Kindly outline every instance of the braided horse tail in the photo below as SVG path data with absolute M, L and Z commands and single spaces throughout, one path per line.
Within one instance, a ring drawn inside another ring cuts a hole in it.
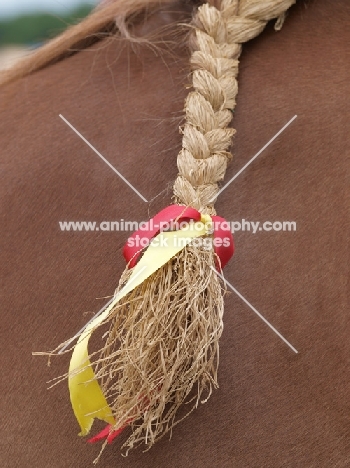
M 130 449 L 142 443 L 150 447 L 180 421 L 177 413 L 181 404 L 190 403 L 188 414 L 202 402 L 206 401 L 217 386 L 218 349 L 223 327 L 223 296 L 220 281 L 215 271 L 216 259 L 214 251 L 189 244 L 118 302 L 104 322 L 110 325 L 104 347 L 91 355 L 95 357 L 96 374 L 115 421 L 111 431 L 117 431 L 130 424 L 132 433 L 124 445 Z M 216 0 L 200 6 L 194 14 L 189 42 L 191 51 L 192 88 L 185 102 L 185 124 L 183 128 L 182 148 L 177 159 L 179 174 L 174 185 L 174 197 L 176 204 L 195 209 L 203 216 L 215 215 L 214 203 L 218 193 L 218 182 L 223 179 L 231 154 L 229 150 L 234 130 L 230 127 L 237 91 L 238 58 L 241 52 L 241 44 L 257 36 L 271 19 L 278 18 L 277 26 L 281 25 L 286 11 L 295 0 Z M 71 46 L 106 27 L 113 20 L 126 18 L 146 6 L 143 0 L 129 2 L 107 3 L 80 24 L 72 28 L 14 69 L 3 79 L 10 81 L 60 58 Z M 121 281 L 122 286 L 127 280 L 130 270 L 126 269 Z M 147 2 L 147 6 L 155 7 L 159 2 Z
M 182 148 L 177 161 L 179 173 L 174 186 L 175 199 L 179 202 L 196 208 L 203 213 L 215 214 L 214 204 L 218 190 L 218 182 L 224 178 L 228 160 L 232 157 L 229 149 L 234 130 L 228 127 L 232 118 L 232 113 L 236 103 L 235 99 L 238 91 L 237 79 L 239 58 L 241 51 L 241 45 L 260 34 L 269 20 L 277 18 L 276 28 L 280 28 L 286 11 L 296 0 L 221 0 L 209 2 L 199 7 L 193 19 L 194 30 L 190 38 L 192 77 L 193 90 L 189 93 L 185 105 L 186 122 L 183 132 Z

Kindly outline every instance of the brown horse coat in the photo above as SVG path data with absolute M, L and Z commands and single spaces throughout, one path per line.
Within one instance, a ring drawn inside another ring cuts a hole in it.
M 137 450 L 124 459 L 120 454 L 121 436 L 103 453 L 99 467 L 147 468 L 164 467 L 311 468 L 350 467 L 350 386 L 349 251 L 348 244 L 349 212 L 348 74 L 349 4 L 325 1 L 301 3 L 291 9 L 282 31 L 276 33 L 271 27 L 244 48 L 239 79 L 240 91 L 233 125 L 237 130 L 234 146 L 234 158 L 225 177 L 228 181 L 295 113 L 299 117 L 220 196 L 215 208 L 229 220 L 295 220 L 297 232 L 239 232 L 235 234 L 236 254 L 224 271 L 227 278 L 300 352 L 294 354 L 233 292 L 225 298 L 225 329 L 221 342 L 219 387 L 210 400 L 174 429 L 171 440 L 166 436 L 147 453 Z M 176 176 L 176 156 L 181 143 L 178 132 L 188 72 L 188 54 L 181 45 L 159 55 L 145 45 L 131 45 L 107 38 L 82 52 L 1 89 L 1 182 L 0 191 L 2 224 L 1 389 L 1 467 L 88 467 L 100 449 L 76 437 L 78 428 L 69 403 L 67 387 L 64 383 L 47 392 L 45 381 L 67 371 L 68 356 L 54 360 L 50 369 L 46 367 L 44 358 L 32 357 L 32 351 L 48 350 L 74 334 L 106 300 L 101 298 L 112 294 L 124 265 L 121 251 L 127 232 L 60 232 L 58 221 L 135 219 L 141 221 L 171 202 L 171 185 Z M 144 203 L 59 118 L 61 113 L 149 200 L 162 192 L 151 204 Z M 143 27 L 151 29 L 183 17 L 173 10 L 158 14 Z

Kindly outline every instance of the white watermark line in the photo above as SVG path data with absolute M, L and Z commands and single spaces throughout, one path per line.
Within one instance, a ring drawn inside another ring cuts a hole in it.
M 295 347 L 291 345 L 287 339 L 283 337 L 280 332 L 277 331 L 275 327 L 268 322 L 267 319 L 260 314 L 257 309 L 256 309 L 238 292 L 215 268 L 211 266 L 211 268 L 225 283 L 227 285 L 231 288 L 231 290 L 237 294 L 251 309 L 260 319 L 264 321 L 265 324 L 269 326 L 271 330 L 275 332 L 280 338 L 283 341 L 289 346 L 291 350 L 297 354 L 298 354 L 298 352 Z
M 288 123 L 284 125 L 284 127 L 279 130 L 253 157 L 223 186 L 216 195 L 208 201 L 213 202 L 231 183 L 250 165 L 268 146 L 287 128 L 297 117 L 297 115 L 293 115 L 295 116 L 287 122 Z
M 105 232 L 123 232 L 153 229 L 159 230 L 163 232 L 171 230 L 172 231 L 188 228 L 191 224 L 187 221 L 175 222 L 167 222 L 154 223 L 152 219 L 148 222 L 127 220 L 122 219 L 113 221 L 58 221 L 61 232 L 94 232 L 98 231 Z M 233 233 L 240 231 L 255 234 L 262 232 L 287 232 L 296 231 L 298 224 L 294 221 L 266 221 L 262 222 L 258 221 L 249 221 L 243 218 L 239 221 L 231 221 L 227 220 L 223 222 L 215 221 L 211 223 L 214 230 L 222 228 L 229 230 Z M 202 224 L 193 223 L 192 226 L 194 230 L 202 230 Z
M 130 182 L 111 164 L 102 154 L 97 151 L 91 143 L 76 130 L 72 124 L 60 114 L 59 113 L 59 117 L 78 135 L 96 154 L 115 172 L 133 191 L 145 202 L 148 203 L 148 201 Z
M 75 339 L 79 337 L 90 323 L 102 314 L 105 309 L 114 301 L 116 296 L 114 296 L 92 317 L 68 342 L 58 351 L 58 354 L 62 354 L 70 345 Z M 133 282 L 141 273 L 147 266 L 145 265 L 135 275 L 129 282 L 129 284 Z

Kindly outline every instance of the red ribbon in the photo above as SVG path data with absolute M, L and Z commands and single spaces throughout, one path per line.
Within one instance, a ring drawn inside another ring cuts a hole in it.
M 93 437 L 89 439 L 88 440 L 89 443 L 94 443 L 105 438 L 106 438 L 108 443 L 110 444 L 116 437 L 120 435 L 122 431 L 127 427 L 125 426 L 116 430 L 112 430 L 112 425 L 107 425 L 102 431 Z
M 132 234 L 125 245 L 123 251 L 124 257 L 130 268 L 134 267 L 138 260 L 143 250 L 151 241 L 155 237 L 165 228 L 170 228 L 174 225 L 180 225 L 192 221 L 197 222 L 201 220 L 201 213 L 193 208 L 173 204 L 162 210 L 147 222 L 143 223 L 142 227 Z M 223 269 L 234 253 L 234 243 L 229 224 L 224 218 L 217 216 L 212 216 L 212 220 L 214 224 L 213 241 L 214 247 L 214 251 L 220 259 L 220 264 L 217 264 L 217 267 Z
M 129 268 L 134 267 L 143 251 L 150 241 L 162 231 L 166 227 L 170 228 L 174 225 L 179 225 L 183 222 L 187 223 L 191 221 L 197 222 L 201 220 L 201 213 L 195 209 L 174 204 L 169 206 L 162 210 L 147 222 L 143 223 L 142 227 L 131 235 L 124 247 L 123 254 Z M 224 218 L 217 216 L 212 216 L 212 220 L 214 224 L 213 239 L 214 251 L 221 261 L 216 263 L 217 268 L 222 270 L 234 253 L 234 243 L 229 224 Z M 95 436 L 89 439 L 88 442 L 93 443 L 105 438 L 107 438 L 107 442 L 110 443 L 127 427 L 125 426 L 117 430 L 113 430 L 111 425 L 108 426 Z M 145 246 L 139 245 L 142 238 L 145 242 Z

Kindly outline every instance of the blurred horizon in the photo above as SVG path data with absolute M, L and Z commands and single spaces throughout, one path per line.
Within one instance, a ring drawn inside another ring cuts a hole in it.
M 0 0 L 0 71 L 12 66 L 25 55 L 61 33 L 69 26 L 77 23 L 87 16 L 98 2 L 98 0 Z
M 36 14 L 44 14 L 42 13 L 53 14 L 66 13 L 77 9 L 83 5 L 92 7 L 98 3 L 98 0 L 9 0 L 0 0 L 0 21 L 12 20 L 18 16 Z
M 59 0 L 44 0 L 46 6 L 59 6 L 61 11 L 55 11 L 36 9 L 44 2 L 41 0 L 14 0 L 13 6 L 22 4 L 28 6 L 25 10 L 13 15 L 4 17 L 0 11 L 0 48 L 15 46 L 23 46 L 27 48 L 35 47 L 41 44 L 63 32 L 67 27 L 78 22 L 88 15 L 94 7 L 97 2 L 89 0 L 64 0 L 64 4 Z M 0 8 L 3 7 L 4 0 L 0 0 Z M 31 4 L 33 8 L 29 8 Z

